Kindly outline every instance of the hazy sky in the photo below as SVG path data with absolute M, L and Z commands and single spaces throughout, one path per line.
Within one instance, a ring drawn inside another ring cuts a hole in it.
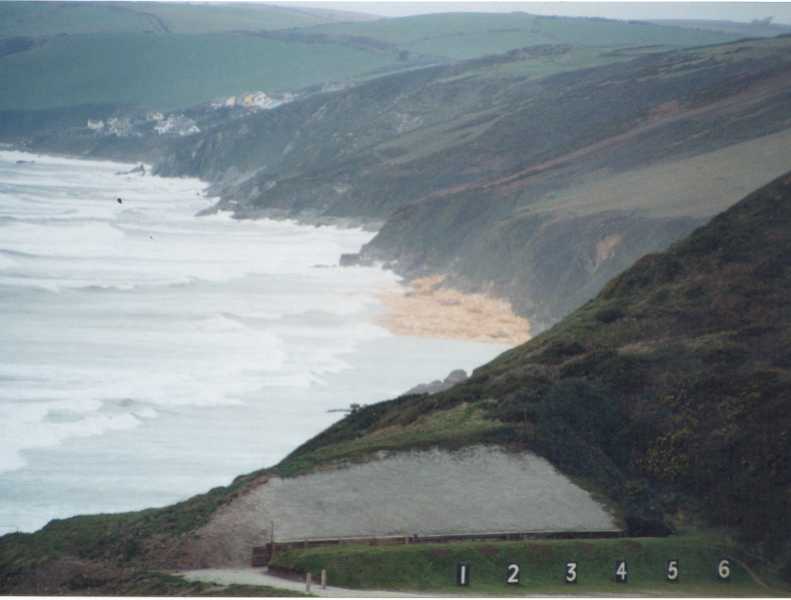
M 576 2 L 572 1 L 556 2 L 440 2 L 433 1 L 418 2 L 311 1 L 307 2 L 270 2 L 280 4 L 301 5 L 369 13 L 385 16 L 402 16 L 442 12 L 505 12 L 520 11 L 546 15 L 593 16 L 621 19 L 714 19 L 744 21 L 772 16 L 776 22 L 791 24 L 791 2 L 646 2 L 642 1 L 620 2 Z

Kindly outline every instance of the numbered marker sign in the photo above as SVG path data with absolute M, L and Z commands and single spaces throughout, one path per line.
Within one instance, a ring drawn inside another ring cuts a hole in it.
M 461 562 L 457 564 L 457 585 L 462 586 L 468 586 L 470 579 L 470 564 Z
M 666 577 L 668 582 L 678 582 L 680 573 L 679 570 L 679 563 L 678 559 L 668 560 L 666 566 Z
M 615 564 L 615 579 L 616 583 L 628 583 L 628 573 L 627 562 L 624 560 L 618 560 Z
M 729 581 L 731 574 L 731 563 L 729 559 L 722 559 L 718 562 L 717 569 L 717 576 L 719 580 L 724 581 Z
M 565 564 L 565 582 L 569 584 L 576 584 L 578 576 L 577 571 L 577 561 L 570 561 Z
M 520 569 L 519 565 L 514 563 L 510 563 L 507 567 L 506 574 L 506 583 L 510 585 L 518 585 L 520 581 Z

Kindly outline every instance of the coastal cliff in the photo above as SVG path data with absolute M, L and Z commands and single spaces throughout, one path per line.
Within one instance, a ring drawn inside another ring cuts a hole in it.
M 588 492 L 616 507 L 630 535 L 666 534 L 674 528 L 720 528 L 784 577 L 791 578 L 791 559 L 786 518 L 791 480 L 788 400 L 791 396 L 788 297 L 791 281 L 791 179 L 790 172 L 736 204 L 663 253 L 648 255 L 609 283 L 600 294 L 547 331 L 476 370 L 470 378 L 448 390 L 432 394 L 412 394 L 359 409 L 297 449 L 278 466 L 237 478 L 233 484 L 169 507 L 116 515 L 96 515 L 54 521 L 38 532 L 0 537 L 0 587 L 8 592 L 45 594 L 103 589 L 127 575 L 153 569 L 195 568 L 227 563 L 221 550 L 231 543 L 216 526 L 211 537 L 203 537 L 221 515 L 233 514 L 274 480 L 298 479 L 319 472 L 332 479 L 332 470 L 432 448 L 448 454 L 479 446 L 500 447 L 517 457 L 535 453 Z M 391 471 L 384 469 L 360 480 L 358 486 L 374 486 Z M 452 478 L 460 498 L 467 494 L 465 478 Z M 342 500 L 330 494 L 323 501 L 331 504 Z

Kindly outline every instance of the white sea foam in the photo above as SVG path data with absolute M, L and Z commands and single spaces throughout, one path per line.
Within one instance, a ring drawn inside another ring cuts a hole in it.
M 335 418 L 325 411 L 355 401 L 382 400 L 419 382 L 443 376 L 453 368 L 474 366 L 502 348 L 459 343 L 438 346 L 422 340 L 399 341 L 373 322 L 378 288 L 395 285 L 395 276 L 376 268 L 315 268 L 316 264 L 335 265 L 341 253 L 357 251 L 372 235 L 362 230 L 303 226 L 291 221 L 237 221 L 224 214 L 196 218 L 195 214 L 211 204 L 199 180 L 121 174 L 135 165 L 0 152 L 0 497 L 0 531 L 40 527 L 49 518 L 94 510 L 122 510 L 171 501 L 227 481 L 239 472 L 270 464 Z

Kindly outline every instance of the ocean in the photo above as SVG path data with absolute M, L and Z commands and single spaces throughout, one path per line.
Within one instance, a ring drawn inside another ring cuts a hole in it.
M 137 165 L 70 159 L 0 150 L 0 533 L 36 530 L 54 518 L 165 505 L 229 482 L 237 475 L 273 464 L 343 415 L 326 411 L 393 398 L 416 384 L 442 378 L 455 368 L 473 369 L 506 349 L 503 345 L 393 335 L 376 322 L 383 308 L 377 294 L 398 285 L 397 276 L 377 267 L 338 268 L 340 253 L 355 252 L 374 235 L 361 229 L 305 226 L 292 221 L 238 221 L 225 214 L 195 216 L 213 203 L 199 179 L 157 177 L 129 172 Z

